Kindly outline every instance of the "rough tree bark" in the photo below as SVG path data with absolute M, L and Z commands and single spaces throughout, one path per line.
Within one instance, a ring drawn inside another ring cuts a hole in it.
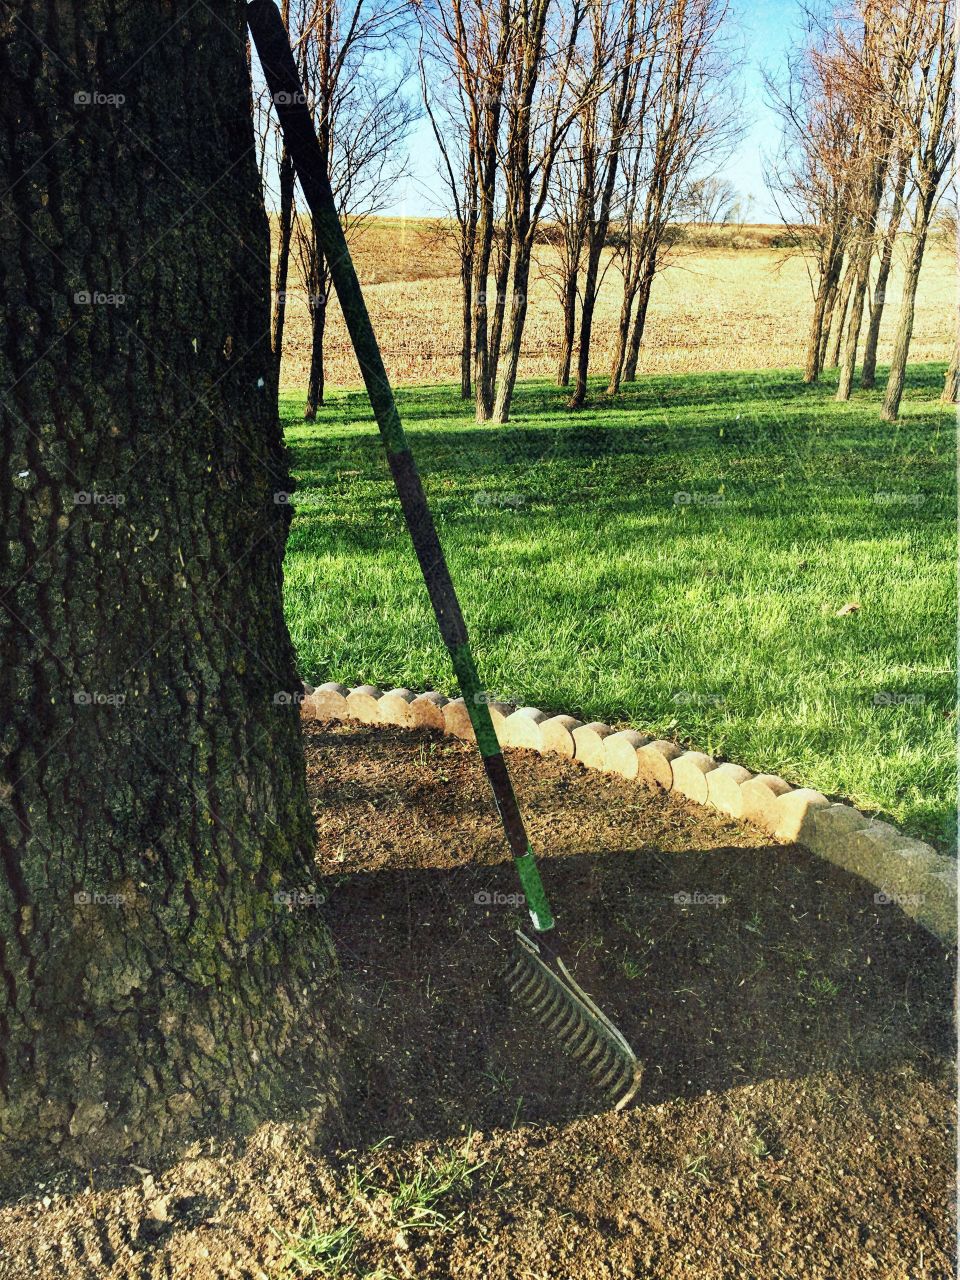
M 281 611 L 282 559 L 289 515 L 270 334 L 269 234 L 255 164 L 242 4 L 228 0 L 149 6 L 106 0 L 66 10 L 52 0 L 27 0 L 0 16 L 0 176 L 11 212 L 0 224 L 0 450 L 0 707 L 0 1173 L 28 1149 L 37 1160 L 90 1160 L 157 1151 L 187 1128 L 252 1122 L 302 1092 L 307 1070 L 327 1115 L 336 1114 L 336 1086 L 324 1013 L 334 958 L 316 909 L 290 910 L 282 895 L 311 884 L 313 839 L 299 728 L 296 663 Z

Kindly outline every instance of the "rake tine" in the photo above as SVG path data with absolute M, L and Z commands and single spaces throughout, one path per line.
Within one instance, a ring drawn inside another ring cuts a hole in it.
M 508 969 L 508 985 L 518 999 L 528 1006 L 577 1065 L 588 1073 L 599 1090 L 616 1098 L 614 1109 L 622 1109 L 634 1096 L 639 1086 L 641 1069 L 634 1053 L 621 1033 L 576 982 L 562 961 L 555 956 L 556 968 L 548 964 L 540 947 L 518 930 L 515 935 L 520 949 L 518 960 Z

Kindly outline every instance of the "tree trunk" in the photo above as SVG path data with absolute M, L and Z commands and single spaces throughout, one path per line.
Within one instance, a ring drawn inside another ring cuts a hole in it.
M 836 400 L 845 401 L 850 399 L 855 373 L 857 352 L 867 290 L 870 263 L 872 255 L 872 241 L 865 239 L 858 250 L 854 279 L 851 288 L 851 304 Z
M 882 421 L 897 422 L 905 381 L 905 375 L 914 322 L 916 294 L 925 247 L 927 231 L 926 219 L 918 233 L 914 235 L 911 250 L 905 271 L 901 304 L 884 401 L 880 414 Z
M 493 419 L 499 423 L 507 423 L 517 376 L 524 324 L 527 308 L 527 294 L 529 281 L 531 245 L 522 241 L 517 244 L 509 337 L 506 350 L 506 364 L 497 382 Z
M 314 833 L 305 783 L 294 654 L 282 614 L 282 561 L 290 511 L 271 346 L 269 236 L 255 164 L 242 6 L 224 0 L 133 6 L 114 0 L 67 10 L 49 0 L 26 0 L 0 19 L 0 178 L 12 215 L 0 221 L 0 382 L 11 390 L 0 404 L 0 578 L 5 588 L 0 629 L 0 1177 L 26 1156 L 42 1164 L 150 1157 L 187 1131 L 254 1121 L 310 1089 L 324 1115 L 334 1115 L 336 1089 L 324 1012 L 333 961 L 328 935 L 315 908 L 290 909 L 278 895 L 312 884 Z
M 324 374 L 324 345 L 326 310 L 326 290 L 321 286 L 321 291 L 311 296 L 311 324 L 312 328 L 311 359 L 304 416 L 304 421 L 315 421 L 318 408 L 323 407 L 325 383 Z
M 655 271 L 652 265 L 648 261 L 641 276 L 637 292 L 637 308 L 629 345 L 624 365 L 623 381 L 635 383 L 639 356 Z
M 272 349 L 275 363 L 276 381 L 280 383 L 288 274 L 292 232 L 292 220 L 294 189 L 294 172 L 292 162 L 284 145 L 279 164 L 279 188 L 280 204 L 278 216 L 278 240 L 272 327 Z
M 495 302 L 489 342 L 489 358 L 487 374 L 489 382 L 489 398 L 493 398 L 500 358 L 507 298 L 507 291 L 513 251 L 513 238 L 509 230 L 505 228 L 502 246 L 497 256 L 495 279 Z
M 564 283 L 562 294 L 563 320 L 563 333 L 556 385 L 563 387 L 569 384 L 576 325 L 577 284 L 578 272 L 570 271 Z
M 461 380 L 460 395 L 463 400 L 471 400 L 472 392 L 472 257 L 463 257 L 461 264 L 462 319 L 461 364 Z
M 490 261 L 492 253 L 494 232 L 492 200 L 491 196 L 482 200 L 477 233 L 477 248 L 474 260 L 472 289 L 473 307 L 474 392 L 476 421 L 480 422 L 489 421 L 493 406 L 493 384 L 490 374 L 490 363 L 488 317 L 488 295 Z
M 830 349 L 829 356 L 826 363 L 831 368 L 838 368 L 845 329 L 853 279 L 852 269 L 849 265 L 839 288 L 838 299 L 834 309 L 834 318 L 832 323 Z
M 570 409 L 580 409 L 585 401 L 588 382 L 589 358 L 592 335 L 592 323 L 598 288 L 597 284 L 601 254 L 605 239 L 605 228 L 592 238 L 589 251 L 583 294 L 577 368 L 577 382 L 569 404 Z
M 944 387 L 941 397 L 942 402 L 956 404 L 960 398 L 960 316 L 958 316 L 958 337 L 954 343 L 951 361 L 946 374 Z
M 896 238 L 903 211 L 903 200 L 908 168 L 905 162 L 900 165 L 890 218 L 883 244 L 864 351 L 861 379 L 861 387 L 868 390 L 875 387 L 878 341 Z
M 822 366 L 821 360 L 824 346 L 823 335 L 831 300 L 835 293 L 841 262 L 837 261 L 837 254 L 831 253 L 826 260 L 818 286 L 807 344 L 807 354 L 803 382 L 807 384 L 813 384 L 818 380 Z
M 629 336 L 633 305 L 639 281 L 636 271 L 628 264 L 624 274 L 624 291 L 619 318 L 615 353 L 611 368 L 611 374 L 607 389 L 608 396 L 617 394 L 620 389 Z
M 820 347 L 818 357 L 818 365 L 819 373 L 822 373 L 826 363 L 829 340 L 834 320 L 839 291 L 839 273 L 835 278 L 826 301 L 826 313 L 820 335 Z

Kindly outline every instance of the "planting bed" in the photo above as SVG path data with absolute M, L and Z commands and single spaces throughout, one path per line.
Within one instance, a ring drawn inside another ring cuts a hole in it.
M 624 1113 L 609 1113 L 498 983 L 512 928 L 524 920 L 478 757 L 471 745 L 436 731 L 305 721 L 308 770 L 318 825 L 317 899 L 294 909 L 325 911 L 337 943 L 354 1034 L 346 1047 L 353 1076 L 339 1149 L 318 1150 L 298 1110 L 233 1142 L 198 1144 L 168 1167 L 51 1174 L 0 1210 L 0 1276 L 239 1277 L 321 1276 L 595 1280 L 618 1277 L 948 1277 L 952 1268 L 953 1076 L 949 954 L 865 880 L 686 800 L 556 757 L 509 751 L 512 771 L 577 978 L 615 1018 L 646 1064 L 640 1095 Z

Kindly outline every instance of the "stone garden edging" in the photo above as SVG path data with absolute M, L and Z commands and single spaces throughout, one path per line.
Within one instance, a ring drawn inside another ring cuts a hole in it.
M 849 804 L 834 803 L 817 790 L 793 787 L 777 775 L 751 773 L 737 764 L 719 763 L 703 752 L 682 750 L 675 742 L 652 739 L 631 729 L 616 731 L 599 721 L 585 724 L 568 715 L 548 715 L 538 709 L 493 701 L 488 704 L 500 745 L 560 755 L 596 769 L 671 791 L 733 818 L 749 822 L 778 839 L 798 842 L 819 856 L 875 885 L 878 904 L 894 904 L 943 942 L 952 945 L 957 941 L 957 862 L 883 821 L 868 817 Z M 384 690 L 366 684 L 351 689 L 331 681 L 316 688 L 305 684 L 301 713 L 315 719 L 432 728 L 471 742 L 475 737 L 463 698 L 448 699 L 436 692 L 416 694 L 405 688 Z

